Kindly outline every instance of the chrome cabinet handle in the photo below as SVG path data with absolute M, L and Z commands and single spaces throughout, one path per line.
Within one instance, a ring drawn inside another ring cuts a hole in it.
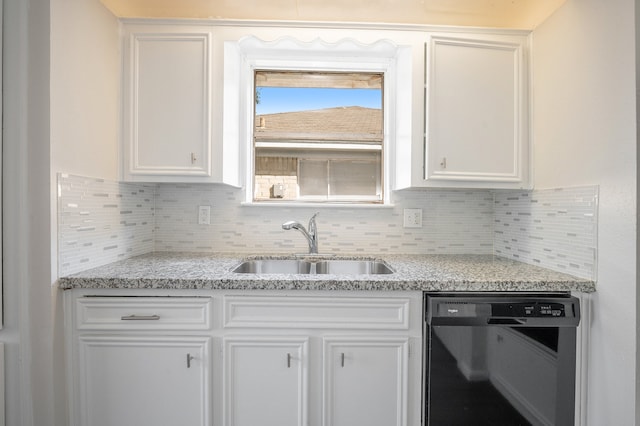
M 121 320 L 125 321 L 136 320 L 159 320 L 161 316 L 157 315 L 139 315 L 131 314 L 133 315 L 129 315 L 123 316 L 122 315 Z

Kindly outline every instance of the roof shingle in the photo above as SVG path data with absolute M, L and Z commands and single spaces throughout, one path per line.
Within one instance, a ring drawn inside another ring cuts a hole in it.
M 383 137 L 382 120 L 382 110 L 355 106 L 312 110 L 260 115 L 256 116 L 255 137 L 257 141 L 291 140 L 318 141 L 335 141 L 364 142 L 381 141 Z

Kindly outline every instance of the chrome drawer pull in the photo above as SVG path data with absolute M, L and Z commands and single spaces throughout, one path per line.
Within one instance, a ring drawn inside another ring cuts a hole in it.
M 132 315 L 128 315 L 120 317 L 122 318 L 120 319 L 124 321 L 131 320 L 159 320 L 161 316 L 157 315 L 151 315 L 141 316 L 133 314 Z

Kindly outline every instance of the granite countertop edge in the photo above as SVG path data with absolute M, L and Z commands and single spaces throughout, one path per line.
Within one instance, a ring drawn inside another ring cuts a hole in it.
M 312 257 L 304 255 L 269 255 L 192 253 L 174 252 L 157 252 L 133 257 L 59 278 L 57 284 L 60 289 L 192 289 L 215 290 L 357 290 L 380 291 L 518 291 L 541 292 L 572 291 L 588 293 L 596 290 L 594 281 L 505 258 L 489 255 L 397 255 L 325 255 Z M 240 274 L 232 272 L 233 268 L 246 259 L 289 258 L 293 256 L 303 257 L 312 261 L 329 258 L 352 259 L 373 259 L 385 261 L 395 272 L 388 275 L 322 275 Z

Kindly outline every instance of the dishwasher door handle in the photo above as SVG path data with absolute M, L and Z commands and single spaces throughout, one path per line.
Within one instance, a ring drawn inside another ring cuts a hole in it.
M 488 318 L 487 320 L 487 324 L 492 325 L 526 325 L 527 323 L 526 319 L 518 318 Z
M 487 326 L 528 326 L 532 325 L 526 319 L 513 317 L 493 317 L 481 316 L 479 317 L 450 318 L 444 317 L 432 317 L 427 320 L 427 324 L 434 326 L 474 326 L 478 327 Z

